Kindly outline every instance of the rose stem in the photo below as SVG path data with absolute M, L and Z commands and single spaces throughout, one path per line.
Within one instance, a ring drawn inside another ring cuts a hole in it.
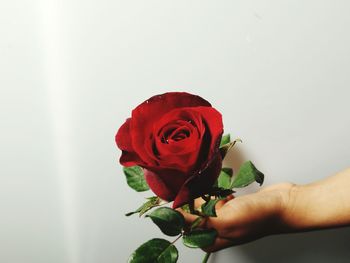
M 182 235 L 181 233 L 175 240 L 170 243 L 173 244 L 179 239 L 183 236 Z
M 199 216 L 193 221 L 193 222 L 190 227 L 190 229 L 191 231 L 201 224 L 201 223 L 204 218 L 205 217 Z
M 203 200 L 207 202 L 211 199 L 209 195 L 208 197 L 204 195 L 202 196 L 201 196 Z
M 202 262 L 203 263 L 207 263 L 209 258 L 211 254 L 209 251 L 208 254 L 207 252 Z
M 189 209 L 191 214 L 196 214 L 196 212 L 194 206 L 194 200 L 192 200 L 188 203 L 189 205 Z

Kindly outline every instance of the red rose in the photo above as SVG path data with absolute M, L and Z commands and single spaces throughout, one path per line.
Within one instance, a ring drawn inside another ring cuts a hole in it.
M 211 188 L 220 173 L 222 161 L 219 151 L 219 146 L 223 130 L 222 117 L 220 113 L 212 107 L 210 103 L 198 96 L 186 93 L 173 92 L 155 96 L 144 102 L 132 111 L 132 116 L 121 126 L 116 135 L 117 146 L 123 151 L 119 162 L 125 166 L 131 166 L 138 165 L 144 168 L 145 179 L 154 193 L 161 198 L 168 201 L 174 201 L 173 207 L 176 208 L 205 193 Z

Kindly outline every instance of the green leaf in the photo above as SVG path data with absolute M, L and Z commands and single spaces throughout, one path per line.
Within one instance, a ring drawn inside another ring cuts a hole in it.
M 226 144 L 230 143 L 230 134 L 225 134 L 227 135 L 223 135 L 221 139 L 220 146 L 220 147 Z
M 146 216 L 146 217 L 150 217 L 154 223 L 158 226 L 163 233 L 170 236 L 175 236 L 180 234 L 185 225 L 185 221 L 183 215 L 179 212 L 175 210 L 168 207 L 162 207 L 155 210 Z
M 159 206 L 162 202 L 162 200 L 160 198 L 156 197 L 150 197 L 148 202 L 145 203 L 142 207 L 139 213 L 139 215 L 140 217 L 148 211 L 153 208 Z
M 217 186 L 220 188 L 226 189 L 230 189 L 233 171 L 232 173 L 232 169 L 228 168 L 223 168 L 221 171 L 219 176 L 217 180 L 218 181 Z
M 192 223 L 190 227 L 190 229 L 191 231 L 196 228 L 200 225 L 204 218 L 205 217 L 199 216 L 192 222 Z
M 201 207 L 202 213 L 206 215 L 206 216 L 215 217 L 217 216 L 215 207 L 216 203 L 221 199 L 210 199 L 210 200 L 203 204 L 202 205 Z
M 233 175 L 233 169 L 228 167 L 224 167 L 223 166 L 222 171 L 231 176 Z
M 264 174 L 262 173 L 258 170 L 256 168 L 251 161 L 246 161 L 248 162 L 243 163 L 240 168 L 238 172 L 231 185 L 231 188 L 241 188 L 247 186 L 255 181 L 262 185 L 262 184 L 264 180 Z
M 137 210 L 130 212 L 126 213 L 125 216 L 131 216 L 132 215 L 140 212 L 139 208 L 138 210 Z
M 186 204 L 182 206 L 181 209 L 188 213 L 191 213 L 189 206 L 189 204 Z
M 148 241 L 135 250 L 129 258 L 127 263 L 173 263 L 177 262 L 178 256 L 178 252 L 175 246 L 168 241 L 163 239 L 156 238 Z
M 178 252 L 177 248 L 173 245 L 172 244 L 158 257 L 157 262 L 158 263 L 173 263 L 177 262 L 178 256 Z
M 231 189 L 227 189 L 215 187 L 211 187 L 213 188 L 207 193 L 211 196 L 214 196 L 220 198 L 224 198 L 228 196 L 229 195 L 230 195 L 235 192 Z
M 183 242 L 185 246 L 192 248 L 201 248 L 209 246 L 213 244 L 217 235 L 217 231 L 214 229 L 196 229 L 191 232 L 183 235 Z
M 146 199 L 148 199 L 148 201 L 141 206 L 136 210 L 132 212 L 127 213 L 126 216 L 130 216 L 134 214 L 139 213 L 139 216 L 141 216 L 148 211 L 154 207 L 159 206 L 162 201 L 159 197 L 151 197 Z
M 231 189 L 224 189 L 222 190 L 219 192 L 218 192 L 216 196 L 221 199 L 225 199 L 226 197 L 233 194 L 234 193 L 236 192 Z
M 144 177 L 143 171 L 141 167 L 137 166 L 134 166 L 130 167 L 124 167 L 123 170 L 127 180 L 127 184 L 133 189 L 139 192 L 145 191 L 149 190 L 149 187 Z
M 236 139 L 233 141 L 228 143 L 221 146 L 220 147 L 220 152 L 222 159 L 224 159 L 226 155 L 237 142 L 242 142 L 242 140 L 240 139 Z

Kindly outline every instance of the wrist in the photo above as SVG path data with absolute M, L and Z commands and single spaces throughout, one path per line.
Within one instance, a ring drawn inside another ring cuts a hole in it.
M 302 219 L 298 216 L 304 212 L 300 211 L 302 207 L 299 206 L 300 200 L 302 198 L 304 190 L 302 185 L 300 185 L 292 184 L 290 188 L 285 191 L 284 194 L 281 211 L 280 216 L 283 227 L 283 232 L 293 232 L 297 231 L 300 227 L 299 225 L 301 220 Z
M 318 209 L 319 205 L 317 201 L 323 195 L 319 188 L 312 184 L 307 185 L 293 185 L 289 191 L 281 214 L 281 218 L 284 225 L 284 229 L 287 233 L 308 231 L 310 230 L 322 228 L 322 223 L 324 223 L 321 217 L 322 210 Z
M 269 208 L 267 214 L 269 214 L 271 219 L 269 223 L 270 224 L 268 236 L 269 235 L 292 232 L 294 219 L 291 215 L 294 208 L 295 201 L 298 197 L 299 193 L 301 190 L 301 186 L 290 183 L 281 183 L 267 187 L 263 190 L 264 198 L 265 200 L 269 200 Z

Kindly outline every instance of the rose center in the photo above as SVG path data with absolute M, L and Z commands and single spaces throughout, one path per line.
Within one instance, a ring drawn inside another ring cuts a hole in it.
M 168 144 L 186 139 L 186 138 L 190 137 L 191 132 L 190 131 L 187 127 L 176 127 L 178 128 L 173 128 L 166 131 L 163 135 L 161 139 L 162 143 Z

